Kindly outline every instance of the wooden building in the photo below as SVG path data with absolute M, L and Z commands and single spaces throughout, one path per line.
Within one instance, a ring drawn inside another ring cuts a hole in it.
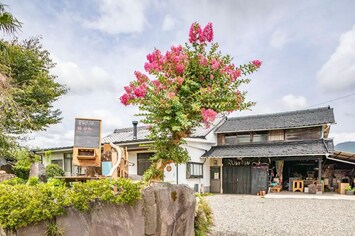
M 221 193 L 231 193 L 254 194 L 260 190 L 267 190 L 270 183 L 273 177 L 277 177 L 278 185 L 280 189 L 292 188 L 292 178 L 302 178 L 320 182 L 322 179 L 317 177 L 322 175 L 322 162 L 334 152 L 333 140 L 328 139 L 330 125 L 335 122 L 334 118 L 333 109 L 327 107 L 314 109 L 252 116 L 229 118 L 215 131 L 217 138 L 217 145 L 212 147 L 207 153 L 202 156 L 210 159 L 212 176 L 211 183 L 211 191 Z

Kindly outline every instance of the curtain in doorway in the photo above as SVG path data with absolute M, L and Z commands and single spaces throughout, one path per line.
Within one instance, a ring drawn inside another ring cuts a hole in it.
M 277 161 L 276 162 L 276 171 L 277 175 L 279 178 L 279 184 L 282 189 L 283 177 L 283 170 L 284 162 L 283 160 L 279 160 Z

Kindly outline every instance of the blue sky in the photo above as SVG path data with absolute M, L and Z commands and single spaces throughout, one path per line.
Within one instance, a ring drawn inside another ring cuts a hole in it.
M 309 1 L 256 0 L 242 1 L 182 0 L 178 1 L 150 0 L 109 0 L 63 1 L 56 0 L 40 1 L 12 0 L 14 1 L 1 1 L 9 6 L 11 11 L 24 25 L 18 36 L 24 38 L 41 35 L 44 47 L 49 50 L 53 59 L 58 64 L 52 73 L 58 75 L 58 81 L 69 86 L 70 92 L 55 102 L 54 106 L 62 110 L 63 122 L 50 127 L 46 132 L 32 134 L 29 144 L 33 147 L 48 147 L 69 146 L 73 144 L 73 130 L 75 117 L 88 117 L 103 119 L 103 134 L 107 134 L 117 128 L 130 127 L 132 120 L 140 119 L 133 115 L 138 112 L 136 107 L 125 107 L 117 100 L 123 91 L 123 86 L 128 84 L 134 77 L 132 72 L 139 70 L 143 71 L 145 56 L 155 48 L 165 51 L 172 45 L 184 44 L 188 38 L 188 31 L 191 23 L 196 21 L 204 25 L 211 21 L 214 25 L 215 41 L 219 42 L 221 51 L 232 56 L 236 65 L 246 63 L 254 59 L 263 60 L 263 66 L 259 71 L 251 76 L 252 82 L 243 88 L 248 91 L 248 99 L 258 103 L 251 111 L 234 113 L 233 116 L 241 116 L 303 109 L 350 94 L 354 95 L 349 97 L 320 105 L 333 107 L 337 124 L 332 126 L 330 136 L 334 138 L 336 143 L 355 139 L 355 0 L 333 1 L 329 0 Z

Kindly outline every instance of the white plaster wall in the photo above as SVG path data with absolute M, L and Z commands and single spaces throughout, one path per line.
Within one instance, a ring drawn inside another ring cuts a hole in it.
M 46 159 L 44 153 L 43 156 L 43 163 L 45 166 L 49 166 L 47 165 L 51 164 L 51 160 L 62 160 L 64 166 L 64 152 L 52 152 L 51 154 L 51 158 L 49 158 L 49 160 Z M 63 166 L 62 167 L 63 169 Z
M 165 170 L 164 177 L 164 181 L 173 183 L 186 184 L 193 188 L 194 188 L 195 184 L 199 184 L 199 192 L 203 186 L 203 191 L 209 191 L 210 187 L 210 161 L 200 157 L 211 148 L 211 146 L 217 144 L 215 143 L 216 139 L 215 136 L 212 132 L 211 135 L 208 135 L 207 139 L 188 139 L 187 144 L 183 146 L 188 151 L 190 158 L 190 162 L 204 163 L 203 166 L 203 178 L 186 178 L 186 164 L 182 164 L 178 165 L 178 175 L 175 169 L 177 169 L 175 164 L 171 164 L 172 170 L 170 173 Z

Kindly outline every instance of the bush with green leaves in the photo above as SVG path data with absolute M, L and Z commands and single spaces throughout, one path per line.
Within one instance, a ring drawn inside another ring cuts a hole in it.
M 27 184 L 31 186 L 35 186 L 35 185 L 39 184 L 39 180 L 38 177 L 30 177 L 27 182 Z
M 93 201 L 102 201 L 116 204 L 125 203 L 133 205 L 136 200 L 140 199 L 141 193 L 141 183 L 134 183 L 128 179 L 111 180 L 107 179 L 91 181 L 84 183 L 74 183 L 72 188 L 68 188 L 62 181 L 55 179 L 48 180 L 48 183 L 38 183 L 34 184 L 34 180 L 30 179 L 29 184 L 18 184 L 12 185 L 8 182 L 0 183 L 0 227 L 9 230 L 13 230 L 44 220 L 50 220 L 64 213 L 66 208 L 71 206 L 79 210 L 87 210 Z M 112 190 L 117 188 L 117 193 Z
M 207 235 L 210 231 L 213 224 L 213 218 L 212 211 L 206 200 L 202 197 L 197 197 L 197 210 L 196 212 L 194 226 L 195 224 L 195 235 L 198 236 L 203 236 Z
M 48 178 L 52 178 L 56 176 L 64 176 L 65 172 L 64 171 L 61 167 L 56 164 L 51 164 L 46 167 L 46 173 Z
M 32 164 L 38 161 L 39 161 L 39 157 L 31 153 L 28 149 L 24 148 L 19 148 L 11 152 L 11 156 L 10 157 L 16 162 L 12 169 L 16 176 L 25 180 L 29 179 L 29 175 L 30 169 Z
M 30 167 L 26 166 L 22 166 L 20 165 L 18 166 L 16 165 L 12 167 L 12 169 L 15 175 L 20 178 L 26 180 L 29 178 Z

